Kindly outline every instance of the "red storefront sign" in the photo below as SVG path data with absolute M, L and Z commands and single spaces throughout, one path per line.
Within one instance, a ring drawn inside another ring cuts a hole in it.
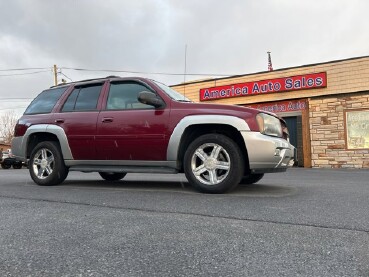
M 284 101 L 268 103 L 262 103 L 258 104 L 246 105 L 248 107 L 275 113 L 290 112 L 301 111 L 306 109 L 307 105 L 305 100 L 291 100 L 289 101 Z
M 282 78 L 272 79 L 228 85 L 206 88 L 200 89 L 200 101 L 205 101 L 210 100 L 227 98 L 262 94 L 280 92 L 292 91 L 327 87 L 327 76 L 325 71 L 320 73 L 315 73 Z

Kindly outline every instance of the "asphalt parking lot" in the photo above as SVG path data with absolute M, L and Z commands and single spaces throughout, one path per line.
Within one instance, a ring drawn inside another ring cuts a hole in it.
M 0 276 L 369 276 L 369 170 L 327 170 L 294 168 L 285 173 L 269 174 L 257 184 L 239 187 L 231 193 L 220 195 L 199 194 L 190 187 L 183 175 L 128 174 L 123 182 L 106 183 L 95 173 L 71 172 L 64 184 L 53 187 L 39 187 L 32 182 L 26 169 L 0 170 Z

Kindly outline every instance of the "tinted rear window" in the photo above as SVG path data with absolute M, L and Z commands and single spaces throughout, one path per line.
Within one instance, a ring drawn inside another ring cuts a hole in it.
M 67 88 L 68 87 L 61 87 L 59 88 L 58 88 L 46 90 L 40 93 L 31 103 L 26 110 L 24 114 L 35 114 L 50 113 L 54 107 L 56 103 Z
M 96 110 L 97 106 L 98 100 L 102 86 L 102 83 L 97 85 L 92 85 L 83 87 L 79 87 L 75 88 L 66 101 L 62 109 L 62 112 L 79 111 L 87 111 Z

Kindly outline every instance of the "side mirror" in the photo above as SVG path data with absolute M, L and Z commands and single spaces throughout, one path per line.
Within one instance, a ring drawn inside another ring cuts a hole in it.
M 150 105 L 156 107 L 154 108 L 159 108 L 165 105 L 164 101 L 160 98 L 154 93 L 146 91 L 143 91 L 138 94 L 138 101 L 144 104 Z

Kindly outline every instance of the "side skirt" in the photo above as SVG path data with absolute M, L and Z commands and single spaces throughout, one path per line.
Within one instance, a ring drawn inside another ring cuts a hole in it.
M 171 173 L 173 174 L 178 173 L 176 162 L 148 161 L 110 161 L 100 160 L 96 161 L 80 160 L 68 160 L 64 163 L 68 166 L 70 171 L 95 172 L 104 172 L 127 173 Z

